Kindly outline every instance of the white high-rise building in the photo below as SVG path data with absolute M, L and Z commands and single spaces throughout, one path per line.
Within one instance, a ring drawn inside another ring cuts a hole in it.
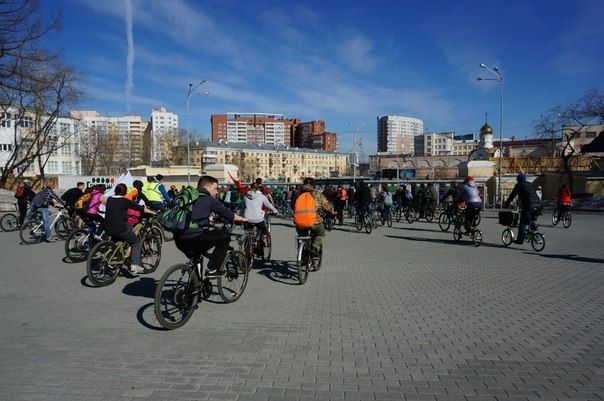
M 424 128 L 422 120 L 416 118 L 393 115 L 388 115 L 377 118 L 377 134 L 378 152 L 390 152 L 406 154 L 410 155 L 414 153 L 414 137 L 423 133 Z
M 157 162 L 167 162 L 171 159 L 171 154 L 170 150 L 172 146 L 178 145 L 178 115 L 169 111 L 164 107 L 161 107 L 152 109 L 151 118 L 151 134 L 152 142 L 151 151 L 152 161 Z

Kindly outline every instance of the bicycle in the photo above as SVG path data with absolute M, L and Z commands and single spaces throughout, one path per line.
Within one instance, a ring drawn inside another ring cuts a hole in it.
M 453 205 L 451 205 L 444 209 L 444 211 L 440 215 L 438 220 L 439 228 L 444 232 L 448 231 L 452 223 L 456 221 L 458 216 L 459 209 Z
M 227 255 L 223 264 L 224 275 L 210 278 L 205 276 L 203 266 L 203 258 L 211 258 L 208 254 L 203 252 L 186 263 L 177 264 L 169 268 L 161 277 L 156 288 L 154 299 L 154 309 L 155 315 L 160 325 L 166 329 L 171 330 L 181 327 L 189 320 L 201 301 L 210 297 L 213 293 L 213 285 L 211 280 L 217 280 L 218 293 L 225 303 L 234 302 L 239 299 L 245 290 L 248 279 L 248 270 L 244 254 L 229 247 Z
M 41 243 L 45 236 L 43 219 L 40 211 L 30 208 L 23 223 L 20 228 L 19 235 L 23 243 L 27 245 Z M 73 218 L 71 218 L 63 208 L 58 208 L 58 212 L 50 216 L 51 220 L 50 225 L 59 239 L 65 240 L 70 233 L 74 230 L 76 224 Z
M 419 213 L 415 209 L 410 201 L 403 208 L 402 212 L 404 216 L 408 223 L 412 223 L 419 220 Z
M 364 227 L 366 233 L 368 234 L 372 233 L 373 223 L 372 213 L 369 212 L 366 206 L 362 210 L 357 210 L 357 214 L 355 218 L 355 225 L 358 231 L 362 231 Z
M 572 218 L 571 209 L 573 205 L 570 203 L 565 203 L 561 204 L 557 202 L 553 210 L 552 217 L 552 223 L 555 227 L 561 220 L 564 228 L 569 228 L 572 222 Z
M 537 252 L 541 252 L 545 247 L 545 236 L 541 233 L 537 231 L 537 226 L 536 221 L 539 214 L 539 209 L 533 209 L 531 213 L 525 234 L 525 238 L 524 242 L 530 242 L 531 246 Z M 519 212 L 499 212 L 499 223 L 502 225 L 507 226 L 502 233 L 502 241 L 505 247 L 509 247 L 514 240 L 515 236 L 513 229 L 518 228 L 519 222 Z
M 109 240 L 100 241 L 88 252 L 86 270 L 89 279 L 95 286 L 106 286 L 112 284 L 116 279 L 122 267 L 130 265 L 131 246 L 121 239 L 110 238 Z M 135 226 L 133 230 L 140 237 L 142 242 L 141 253 L 142 266 L 145 274 L 151 273 L 155 271 L 159 265 L 161 258 L 161 250 L 162 242 L 153 229 L 143 230 L 143 227 L 147 224 L 152 226 L 154 219 L 150 219 L 145 223 L 140 223 Z
M 104 232 L 100 235 L 92 235 L 92 231 L 90 227 L 73 230 L 65 241 L 65 253 L 67 259 L 73 262 L 80 262 L 86 260 L 89 252 L 96 243 L 103 240 Z M 101 231 L 99 223 L 95 222 L 95 227 L 94 232 L 99 232 Z
M 457 218 L 456 217 L 453 233 L 453 237 L 456 242 L 460 241 L 463 235 L 467 236 L 471 239 L 474 246 L 479 247 L 482 243 L 482 231 L 477 228 L 476 217 L 473 220 L 469 231 L 465 233 L 462 232 L 462 228 L 465 218 L 465 212 L 466 208 L 465 204 L 457 204 L 458 211 Z
M 386 223 L 388 227 L 392 227 L 393 221 L 393 215 L 392 210 L 395 206 L 391 206 L 391 207 L 382 212 L 381 221 L 382 225 L 386 225 Z
M 4 215 L 0 220 L 0 227 L 3 231 L 8 232 L 16 231 L 20 227 L 19 222 L 19 215 L 15 213 L 9 212 Z M 18 207 L 17 203 L 14 203 L 16 211 L 18 211 Z
M 244 223 L 244 235 L 239 238 L 239 251 L 243 253 L 245 256 L 248 271 L 252 269 L 255 257 L 259 257 L 264 262 L 270 260 L 272 249 L 272 241 L 270 231 L 265 236 L 260 235 L 260 230 L 252 223 Z
M 322 211 L 320 213 L 323 219 L 325 229 L 328 231 L 331 231 L 334 225 L 334 219 L 332 214 Z
M 315 271 L 320 270 L 323 256 L 323 248 L 320 249 L 318 254 L 313 254 L 312 247 L 312 238 L 310 235 L 310 229 L 303 230 L 304 235 L 299 235 L 296 237 L 297 245 L 296 260 L 298 276 L 298 281 L 302 286 L 307 281 L 308 275 L 311 268 Z

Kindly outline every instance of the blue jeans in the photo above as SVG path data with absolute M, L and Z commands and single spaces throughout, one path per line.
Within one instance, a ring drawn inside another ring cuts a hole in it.
M 42 207 L 37 210 L 40 213 L 43 221 L 45 234 L 46 239 L 50 239 L 52 232 L 51 233 L 50 220 L 50 211 L 48 207 Z

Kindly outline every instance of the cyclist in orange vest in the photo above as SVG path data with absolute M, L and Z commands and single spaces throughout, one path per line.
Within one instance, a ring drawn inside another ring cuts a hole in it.
M 307 229 L 313 241 L 312 248 L 313 254 L 319 254 L 322 246 L 323 237 L 325 236 L 325 230 L 321 216 L 319 217 L 318 210 L 323 210 L 328 213 L 334 214 L 334 209 L 330 203 L 321 192 L 316 189 L 314 179 L 308 177 L 304 179 L 301 193 L 296 200 L 294 208 L 294 223 L 298 235 L 307 235 Z
M 347 198 L 347 194 L 348 196 L 346 189 L 344 189 L 342 185 L 338 185 L 335 206 L 337 217 L 340 226 L 341 225 L 343 224 L 343 211 L 346 206 Z

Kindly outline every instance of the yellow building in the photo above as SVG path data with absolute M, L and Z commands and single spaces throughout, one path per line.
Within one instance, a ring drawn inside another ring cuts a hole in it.
M 312 149 L 307 149 L 273 145 L 256 145 L 241 143 L 209 142 L 199 142 L 191 146 L 190 152 L 191 164 L 198 167 L 203 171 L 206 166 L 213 164 L 231 164 L 237 166 L 239 178 L 245 181 L 250 181 L 258 177 L 272 181 L 300 182 L 304 177 L 323 178 L 344 176 L 347 172 L 347 156 L 343 154 Z M 180 155 L 173 163 L 186 164 L 186 150 L 172 153 Z

